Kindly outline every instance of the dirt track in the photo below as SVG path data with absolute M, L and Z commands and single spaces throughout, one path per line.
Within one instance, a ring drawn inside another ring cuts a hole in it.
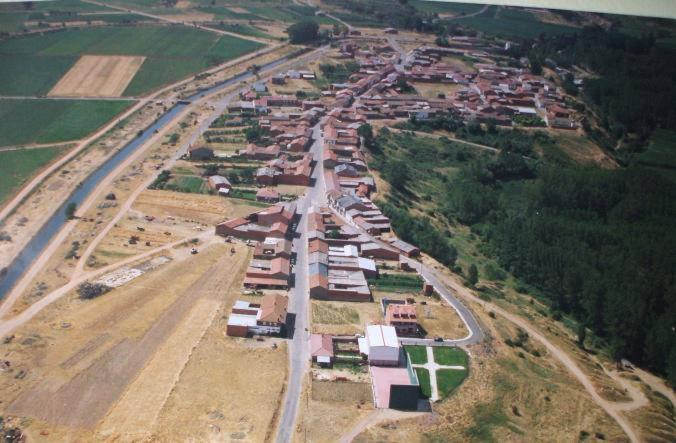
M 56 84 L 48 94 L 50 96 L 74 96 L 79 97 L 83 96 L 96 97 L 119 97 L 124 91 L 144 62 L 145 57 L 137 56 L 111 56 L 83 55 Z

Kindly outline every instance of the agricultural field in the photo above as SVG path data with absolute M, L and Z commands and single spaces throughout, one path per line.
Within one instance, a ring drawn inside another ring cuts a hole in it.
M 0 100 L 0 132 L 3 136 L 0 142 L 0 146 L 8 146 L 38 143 L 54 143 L 80 139 L 100 127 L 115 116 L 131 106 L 134 102 L 130 100 L 56 100 L 40 99 L 36 100 L 26 99 Z
M 261 47 L 260 43 L 225 35 L 219 36 L 210 32 L 184 27 L 157 26 L 131 27 L 112 26 L 96 28 L 70 29 L 45 35 L 33 35 L 9 39 L 0 43 L 0 94 L 11 95 L 33 95 L 46 94 L 81 56 L 93 54 L 102 55 L 121 55 L 146 57 L 141 67 L 122 94 L 128 96 L 144 94 L 168 82 L 173 82 L 199 71 L 237 57 Z
M 268 34 L 255 26 L 246 24 L 236 23 L 218 23 L 220 24 L 210 26 L 217 29 L 252 37 L 273 39 L 274 37 Z
M 448 3 L 434 1 L 416 0 L 412 0 L 408 2 L 408 4 L 415 7 L 418 11 L 430 13 L 437 13 L 440 17 L 444 17 L 448 15 L 452 16 L 461 15 L 459 16 L 478 12 L 484 6 L 480 4 Z
M 534 14 L 524 10 L 509 8 L 503 8 L 490 6 L 487 11 L 479 15 L 462 19 L 461 25 L 483 32 L 490 34 L 508 37 L 514 37 L 535 38 L 542 34 L 554 35 L 559 34 L 567 34 L 576 32 L 578 28 L 556 24 L 540 22 Z
M 78 0 L 56 0 L 47 2 L 17 2 L 0 4 L 0 33 L 14 33 L 29 30 L 60 26 L 64 23 L 68 25 L 76 24 L 125 23 L 154 21 L 154 19 L 135 14 L 120 12 L 106 7 L 83 2 Z
M 84 96 L 88 97 L 115 96 L 120 96 L 124 91 L 146 59 L 140 56 L 95 56 L 87 55 L 80 58 L 52 89 L 48 94 L 54 96 Z
M 18 149 L 14 150 L 0 151 L 0 205 L 37 171 L 65 152 L 68 148 L 64 146 L 50 147 L 27 149 Z

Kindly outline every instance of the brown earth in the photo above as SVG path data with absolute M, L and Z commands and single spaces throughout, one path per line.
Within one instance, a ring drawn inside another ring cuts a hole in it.
M 123 93 L 145 60 L 143 56 L 113 56 L 83 55 L 56 84 L 48 94 L 49 96 L 106 97 L 118 97 Z
M 48 350 L 38 347 L 37 356 L 24 349 L 26 360 L 33 360 L 37 372 L 23 383 L 32 385 L 17 396 L 4 412 L 16 415 L 34 417 L 54 425 L 93 428 L 168 339 L 178 340 L 184 332 L 177 326 L 189 327 L 197 323 L 201 328 L 209 321 L 194 321 L 215 309 L 208 301 L 217 298 L 235 282 L 237 287 L 242 274 L 218 272 L 223 269 L 243 269 L 249 252 L 240 245 L 240 253 L 230 256 L 225 245 L 217 245 L 190 259 L 191 267 L 179 260 L 92 301 L 84 302 L 72 297 L 41 314 L 25 327 L 28 336 L 43 337 L 47 334 L 30 331 L 38 324 L 59 324 L 58 320 L 44 321 L 55 314 L 73 324 L 69 338 L 53 342 Z M 170 287 L 165 283 L 170 277 L 172 282 Z M 190 344 L 191 340 L 182 340 L 183 344 Z M 174 348 L 175 353 L 185 348 Z M 183 321 L 186 317 L 194 322 Z

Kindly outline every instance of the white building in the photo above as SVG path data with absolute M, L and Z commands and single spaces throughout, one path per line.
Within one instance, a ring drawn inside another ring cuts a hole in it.
M 366 337 L 359 339 L 360 351 L 368 356 L 369 363 L 372 365 L 383 366 L 398 366 L 400 361 L 401 351 L 401 347 L 398 340 L 395 328 L 391 326 L 377 325 L 369 325 L 366 329 Z

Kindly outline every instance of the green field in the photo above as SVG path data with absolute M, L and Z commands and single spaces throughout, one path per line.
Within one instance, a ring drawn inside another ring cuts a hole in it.
M 456 23 L 490 34 L 511 37 L 516 37 L 535 38 L 542 34 L 552 35 L 574 33 L 578 28 L 541 22 L 530 12 L 523 10 L 510 8 L 508 9 L 491 6 L 486 12 L 477 16 L 465 18 Z
M 144 94 L 168 82 L 173 82 L 214 65 L 227 61 L 259 48 L 261 44 L 231 36 L 218 36 L 213 33 L 192 28 L 160 26 L 128 27 L 112 27 L 73 29 L 41 35 L 36 35 L 14 38 L 0 42 L 0 95 L 32 95 L 45 94 L 82 54 L 115 55 L 138 55 L 147 57 L 141 68 L 123 94 L 129 96 Z
M 0 33 L 5 32 L 9 33 L 23 31 L 25 28 L 24 23 L 27 21 L 50 21 L 54 22 L 80 20 L 77 14 L 99 11 L 112 11 L 108 8 L 82 2 L 78 0 L 55 0 L 57 1 L 35 2 L 22 2 L 0 3 Z M 99 16 L 101 20 L 108 21 L 104 16 Z
M 422 288 L 423 280 L 417 275 L 395 274 L 382 274 L 377 278 L 367 280 L 369 284 L 381 290 L 412 292 L 417 292 L 423 289 Z
M 426 346 L 410 346 L 406 345 L 408 346 L 404 346 L 405 351 L 409 354 L 411 364 L 427 364 L 427 355 Z
M 459 348 L 445 347 L 434 347 L 433 351 L 435 362 L 441 365 L 450 366 L 463 366 L 466 368 L 468 364 L 468 359 L 467 355 L 463 350 Z
M 412 6 L 417 10 L 422 12 L 444 14 L 444 13 L 463 14 L 469 14 L 477 12 L 484 6 L 480 4 L 453 3 L 449 3 L 421 0 L 409 0 L 408 4 Z
M 37 143 L 53 143 L 79 139 L 90 133 L 133 104 L 133 101 L 78 100 L 0 100 L 0 146 L 7 146 Z
M 446 397 L 452 393 L 463 382 L 467 375 L 467 370 L 440 369 L 436 371 L 438 393 L 440 398 Z
M 254 26 L 245 24 L 235 23 L 220 23 L 211 27 L 226 31 L 236 33 L 241 35 L 254 37 L 271 39 L 275 38 Z
M 676 168 L 676 131 L 672 130 L 658 130 L 655 133 L 651 142 L 645 151 L 637 155 L 637 160 L 642 163 L 652 166 L 663 167 Z
M 206 193 L 208 187 L 205 182 L 201 177 L 195 176 L 176 176 L 166 185 L 165 189 L 179 192 L 190 193 Z
M 424 398 L 431 398 L 431 392 L 430 375 L 428 370 L 424 368 L 415 368 L 415 371 L 418 378 L 419 384 L 421 389 L 421 393 Z
M 22 185 L 38 170 L 49 163 L 64 152 L 68 148 L 64 147 L 46 148 L 22 149 L 7 151 L 0 151 L 0 203 L 4 202 L 12 193 Z

